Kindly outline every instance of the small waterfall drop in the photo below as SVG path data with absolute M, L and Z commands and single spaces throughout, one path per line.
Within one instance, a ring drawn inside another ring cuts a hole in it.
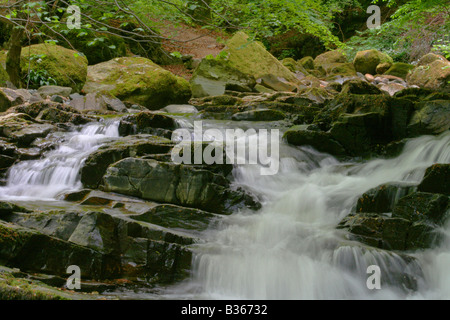
M 8 173 L 6 186 L 0 188 L 0 199 L 7 200 L 54 200 L 63 192 L 75 190 L 81 188 L 79 173 L 83 163 L 89 155 L 105 142 L 119 137 L 118 127 L 119 121 L 106 121 L 87 124 L 75 131 L 68 132 L 63 135 L 61 144 L 55 149 L 45 153 L 42 158 L 37 160 L 21 161 L 9 169 Z
M 194 271 L 188 290 L 195 293 L 196 297 L 218 299 L 378 299 L 422 298 L 435 295 L 450 299 L 448 268 L 450 261 L 450 240 L 441 247 L 416 254 L 416 262 L 408 262 L 400 255 L 372 248 L 346 240 L 342 230 L 336 230 L 336 226 L 350 211 L 359 196 L 370 189 L 389 182 L 406 182 L 417 185 L 424 176 L 426 168 L 436 163 L 450 163 L 450 132 L 438 137 L 426 136 L 411 140 L 407 143 L 401 155 L 393 159 L 377 159 L 362 163 L 341 163 L 332 157 L 308 148 L 293 148 L 285 144 L 281 146 L 280 172 L 272 176 L 260 176 L 258 166 L 243 165 L 235 167 L 236 184 L 249 189 L 264 201 L 263 208 L 258 212 L 241 212 L 224 218 L 205 243 L 198 246 L 194 261 Z M 381 290 L 370 291 L 367 287 L 367 268 L 371 265 L 379 265 L 388 284 Z M 411 276 L 417 279 L 418 291 L 409 297 L 396 281 L 403 276 Z

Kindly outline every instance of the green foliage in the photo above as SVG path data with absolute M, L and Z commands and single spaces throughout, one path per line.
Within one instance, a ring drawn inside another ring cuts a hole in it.
M 29 88 L 34 88 L 36 89 L 42 86 L 47 85 L 57 85 L 57 81 L 51 77 L 47 70 L 37 67 L 33 67 L 35 68 L 30 68 L 27 74 L 25 81 Z M 30 65 L 33 61 L 35 66 L 39 66 L 39 65 L 46 56 L 45 54 L 33 54 L 29 56 L 29 61 Z
M 281 34 L 293 29 L 319 37 L 327 47 L 332 47 L 340 45 L 338 38 L 332 34 L 331 30 L 332 26 L 331 20 L 332 16 L 329 9 L 325 6 L 321 0 L 261 0 L 257 1 L 253 0 L 214 0 L 211 5 L 216 13 L 214 22 L 219 25 L 226 26 L 231 24 L 239 28 L 242 28 L 259 40 Z
M 375 0 L 372 2 L 379 5 L 386 4 L 392 8 L 396 9 L 393 15 L 377 29 L 367 30 L 351 38 L 346 44 L 346 49 L 350 56 L 354 56 L 357 51 L 369 49 L 377 49 L 386 53 L 393 57 L 395 61 L 402 62 L 408 62 L 416 60 L 431 51 L 440 53 L 444 55 L 448 54 L 448 44 L 441 40 L 450 33 L 450 25 L 449 16 L 450 0 L 418 0 L 406 1 L 384 0 Z

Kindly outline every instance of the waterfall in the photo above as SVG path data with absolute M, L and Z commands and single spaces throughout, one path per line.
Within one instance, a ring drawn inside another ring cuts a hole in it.
M 208 240 L 197 246 L 194 261 L 193 275 L 188 287 L 190 292 L 194 291 L 196 297 L 218 299 L 346 299 L 376 298 L 385 299 L 421 298 L 431 296 L 450 298 L 450 278 L 447 274 L 450 261 L 450 240 L 441 247 L 416 254 L 416 263 L 408 263 L 400 255 L 368 247 L 346 240 L 344 232 L 336 229 L 337 224 L 349 213 L 359 196 L 370 189 L 389 182 L 404 182 L 419 184 L 427 168 L 435 163 L 450 163 L 450 132 L 438 137 L 425 136 L 409 141 L 400 156 L 393 159 L 377 159 L 362 163 L 341 163 L 331 156 L 319 153 L 309 148 L 294 148 L 285 144 L 280 149 L 280 172 L 273 176 L 261 176 L 256 165 L 240 165 L 234 169 L 235 183 L 250 190 L 263 200 L 263 208 L 258 212 L 240 212 L 224 218 L 208 234 Z M 368 265 L 378 265 L 392 285 L 371 292 L 366 286 Z M 395 285 L 399 275 L 411 275 L 418 280 L 418 290 L 412 297 Z
M 78 189 L 82 186 L 80 180 L 79 172 L 88 155 L 95 151 L 101 144 L 111 139 L 119 137 L 118 129 L 119 121 L 104 121 L 106 122 L 90 123 L 74 131 L 63 134 L 62 141 L 57 148 L 44 154 L 42 158 L 37 160 L 23 161 L 18 163 L 9 169 L 7 177 L 7 182 L 6 186 L 0 188 L 0 199 L 7 200 L 55 200 L 61 193 Z M 50 139 L 58 137 L 47 137 Z

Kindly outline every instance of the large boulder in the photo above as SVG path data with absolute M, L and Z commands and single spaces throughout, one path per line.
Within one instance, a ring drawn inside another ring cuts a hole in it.
M 0 112 L 4 112 L 12 106 L 12 104 L 10 100 L 6 94 L 1 90 L 0 91 Z
M 207 96 L 214 96 L 223 95 L 227 89 L 228 90 L 246 92 L 251 92 L 256 84 L 254 77 L 243 73 L 240 71 L 232 67 L 225 61 L 221 60 L 207 59 L 205 57 L 196 69 L 190 82 L 194 99 L 195 98 Z
M 243 191 L 231 190 L 228 181 L 223 175 L 204 169 L 189 165 L 182 165 L 150 159 L 128 158 L 116 163 L 108 168 L 103 180 L 105 191 L 138 197 L 147 200 L 185 206 L 222 214 L 232 213 L 236 209 L 247 207 L 256 207 L 257 205 L 253 199 Z
M 398 77 L 404 79 L 406 79 L 411 70 L 414 69 L 414 66 L 410 64 L 397 62 L 399 63 L 397 63 L 392 64 L 392 66 L 385 72 L 383 73 L 386 75 L 390 75 Z
M 433 101 L 423 101 L 416 104 L 416 110 L 412 116 L 407 128 L 410 136 L 416 136 L 432 134 L 437 135 L 449 130 L 450 128 L 450 100 L 435 100 Z
M 103 176 L 110 165 L 125 158 L 133 156 L 141 156 L 155 154 L 162 154 L 167 153 L 173 148 L 174 144 L 168 139 L 158 137 L 150 135 L 136 135 L 122 138 L 110 143 L 104 145 L 96 151 L 88 156 L 81 170 L 81 181 L 85 187 L 92 188 L 97 188 L 101 182 Z
M 424 178 L 418 187 L 418 190 L 422 192 L 438 193 L 443 194 L 450 195 L 450 164 L 436 164 L 426 169 Z
M 248 35 L 241 31 L 239 31 L 227 42 L 225 51 L 228 55 L 228 61 L 231 66 L 246 74 L 252 75 L 257 79 L 265 75 L 270 74 L 284 79 L 287 81 L 296 81 L 295 73 L 293 73 L 271 54 L 266 49 L 262 43 L 250 39 Z
M 406 78 L 407 82 L 411 85 L 417 85 L 417 86 L 445 92 L 450 92 L 450 62 L 441 56 L 431 54 L 424 57 L 416 68 L 412 69 Z
M 374 49 L 370 49 L 372 50 L 367 50 L 358 52 L 355 57 L 353 63 L 357 72 L 364 74 L 370 74 L 375 75 L 376 73 L 377 66 L 382 63 L 387 63 L 385 62 L 393 63 L 393 59 L 386 54 Z
M 36 44 L 22 49 L 21 64 L 21 72 L 24 79 L 31 69 L 35 75 L 39 73 L 43 80 L 53 79 L 58 86 L 71 87 L 74 92 L 80 92 L 86 81 L 88 63 L 86 58 L 75 51 L 57 45 L 45 44 Z
M 406 251 L 432 248 L 440 242 L 442 238 L 439 229 L 447 222 L 450 212 L 449 197 L 443 194 L 419 192 L 414 192 L 414 187 L 387 184 L 376 188 L 367 192 L 360 197 L 355 211 L 342 220 L 338 227 L 349 231 L 350 239 L 359 241 L 368 245 L 389 250 Z
M 113 95 L 123 101 L 141 105 L 152 110 L 160 109 L 171 104 L 186 104 L 191 97 L 191 89 L 188 81 L 171 73 L 157 65 L 148 59 L 139 57 L 124 57 L 118 58 L 92 66 L 89 66 L 87 80 L 83 90 L 85 93 L 106 92 Z

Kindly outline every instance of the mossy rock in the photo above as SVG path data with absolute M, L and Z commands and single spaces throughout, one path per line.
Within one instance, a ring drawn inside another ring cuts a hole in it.
M 314 59 L 314 65 L 316 69 L 320 67 L 322 67 L 326 70 L 329 65 L 339 63 L 346 63 L 347 59 L 341 50 L 332 50 L 334 51 L 329 51 L 322 54 L 321 54 Z
M 355 57 L 353 63 L 357 72 L 364 74 L 369 74 L 376 75 L 376 69 L 379 64 L 388 62 L 393 64 L 393 59 L 388 55 L 372 48 L 371 50 L 367 50 L 358 52 Z
M 231 66 L 247 74 L 252 75 L 257 79 L 265 75 L 270 74 L 283 78 L 288 81 L 296 81 L 295 75 L 270 53 L 266 49 L 263 44 L 257 41 L 252 41 L 247 34 L 239 30 L 227 43 L 227 47 L 225 51 L 228 55 L 228 61 Z
M 303 73 L 305 76 L 309 74 L 305 68 L 302 64 L 296 61 L 292 58 L 286 58 L 282 60 L 282 64 L 286 67 L 292 72 L 294 73 L 299 72 Z
M 404 79 L 406 79 L 407 76 L 412 69 L 414 69 L 414 66 L 410 64 L 404 63 L 402 63 L 398 62 L 400 63 L 395 63 L 383 74 L 388 75 L 390 75 L 398 77 Z
M 48 76 L 55 80 L 58 86 L 71 87 L 76 92 L 80 92 L 86 81 L 88 62 L 86 58 L 75 51 L 59 46 L 52 44 L 37 44 L 22 49 L 21 62 L 21 71 L 22 79 L 26 79 L 30 69 L 36 72 L 45 71 Z
M 160 109 L 171 104 L 184 104 L 188 102 L 191 97 L 191 89 L 188 81 L 171 73 L 157 65 L 148 59 L 139 57 L 124 57 L 115 59 L 92 66 L 89 66 L 88 71 L 87 82 L 83 89 L 84 93 L 102 92 L 106 91 L 123 101 L 144 106 L 149 109 L 154 110 Z
M 446 61 L 446 58 L 441 55 L 436 54 L 432 53 L 428 53 L 421 58 L 420 59 L 417 65 L 420 66 L 428 65 L 437 60 Z
M 314 60 L 311 56 L 307 56 L 297 61 L 305 68 L 305 69 L 310 70 L 314 69 Z
M 416 85 L 420 87 L 436 90 L 444 92 L 450 92 L 450 62 L 447 60 L 443 60 L 437 59 L 430 63 L 430 64 L 418 66 L 411 71 L 406 78 L 407 82 L 411 85 Z

